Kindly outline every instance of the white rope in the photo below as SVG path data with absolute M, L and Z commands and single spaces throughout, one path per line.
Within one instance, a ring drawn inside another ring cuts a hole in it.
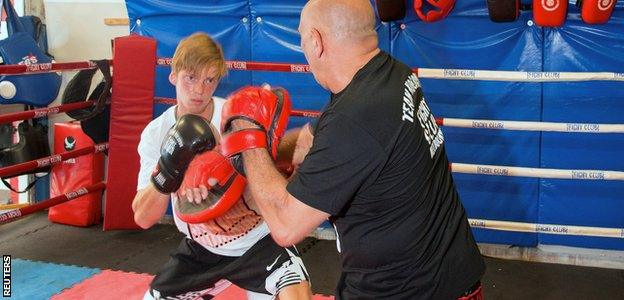
M 474 228 L 482 228 L 495 230 L 521 232 L 530 232 L 563 235 L 593 236 L 598 237 L 624 238 L 624 228 L 610 228 L 598 227 L 576 226 L 552 224 L 540 224 L 494 220 L 476 219 L 469 219 L 470 226 Z
M 566 132 L 602 133 L 624 133 L 624 124 L 607 124 L 585 123 L 565 123 L 545 122 L 523 121 L 511 121 L 493 120 L 471 119 L 443 118 L 441 120 L 443 126 L 453 127 L 474 128 L 494 129 L 503 130 L 545 131 Z
M 518 222 L 494 220 L 478 219 L 468 218 L 471 227 L 476 228 L 481 228 L 493 230 L 519 232 L 542 233 L 562 235 L 589 236 L 597 237 L 624 238 L 624 228 L 615 228 L 593 227 L 568 225 L 550 224 L 542 224 Z M 320 227 L 310 234 L 311 237 L 324 240 L 336 240 L 334 228 Z
M 524 82 L 555 82 L 578 81 L 624 81 L 624 73 L 602 72 L 535 72 L 513 71 L 498 71 L 482 70 L 460 69 L 447 69 L 417 68 L 418 77 L 423 78 L 449 79 L 452 80 L 480 80 L 501 81 Z
M 456 80 L 481 80 L 515 82 L 556 82 L 579 81 L 624 81 L 624 73 L 606 72 L 561 72 L 517 71 L 474 70 L 472 69 L 448 69 L 426 68 L 415 68 L 411 70 L 416 73 L 420 78 L 430 78 Z M 282 72 L 303 73 L 310 73 L 309 65 L 303 64 L 280 63 L 268 62 L 234 61 L 226 61 L 227 68 L 235 70 L 268 71 Z M 160 57 L 156 60 L 158 65 L 171 65 L 172 59 L 170 58 Z
M 556 169 L 535 168 L 517 167 L 490 165 L 465 164 L 461 163 L 451 163 L 451 168 L 452 172 L 460 173 L 473 174 L 493 175 L 500 176 L 523 177 L 546 178 L 571 179 L 586 180 L 624 180 L 624 172 L 616 171 L 590 170 L 578 170 Z

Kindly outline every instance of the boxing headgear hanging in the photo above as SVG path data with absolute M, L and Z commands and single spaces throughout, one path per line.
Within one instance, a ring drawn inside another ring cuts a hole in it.
M 539 26 L 546 27 L 559 27 L 563 25 L 566 19 L 567 13 L 568 0 L 533 0 L 533 15 L 535 24 Z
M 520 13 L 520 0 L 487 0 L 488 13 L 490 18 L 493 22 L 510 22 L 515 21 L 518 17 Z
M 419 18 L 425 22 L 435 22 L 444 19 L 450 12 L 453 8 L 456 0 L 414 0 L 413 6 L 415 11 Z
M 405 0 L 375 0 L 378 15 L 381 21 L 386 22 L 400 20 L 404 18 L 406 13 L 406 9 Z
M 602 24 L 607 22 L 610 18 L 616 4 L 617 0 L 578 0 L 576 4 L 580 8 L 581 12 L 581 18 L 585 23 L 592 24 Z

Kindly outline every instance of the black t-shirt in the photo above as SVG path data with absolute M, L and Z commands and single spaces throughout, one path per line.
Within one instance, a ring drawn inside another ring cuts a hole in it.
M 343 91 L 333 96 L 315 128 L 313 145 L 287 189 L 295 197 L 306 204 L 330 214 L 332 222 L 337 230 L 343 270 L 336 292 L 337 299 L 455 299 L 479 280 L 486 268 L 470 230 L 465 211 L 454 186 L 444 148 L 443 136 L 424 100 L 417 77 L 406 66 L 382 51 L 358 71 L 351 82 Z

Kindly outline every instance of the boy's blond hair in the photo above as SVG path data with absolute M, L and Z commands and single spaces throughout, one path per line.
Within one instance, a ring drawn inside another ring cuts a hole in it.
M 221 46 L 208 35 L 202 32 L 196 32 L 180 41 L 173 56 L 172 67 L 172 72 L 177 73 L 183 70 L 199 75 L 205 68 L 215 67 L 216 71 L 216 79 L 222 78 L 227 72 L 227 70 Z

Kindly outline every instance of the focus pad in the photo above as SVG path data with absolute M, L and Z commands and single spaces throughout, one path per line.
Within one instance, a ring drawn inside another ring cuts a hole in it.
M 237 173 L 232 166 L 229 160 L 224 157 L 217 149 L 214 149 L 203 153 L 195 157 L 189 166 L 185 174 L 180 190 L 197 188 L 201 185 L 208 187 L 208 196 L 199 204 L 193 202 L 189 202 L 184 196 L 174 202 L 176 216 L 186 223 L 203 223 L 221 216 L 227 212 L 241 197 L 246 184 L 244 177 Z

